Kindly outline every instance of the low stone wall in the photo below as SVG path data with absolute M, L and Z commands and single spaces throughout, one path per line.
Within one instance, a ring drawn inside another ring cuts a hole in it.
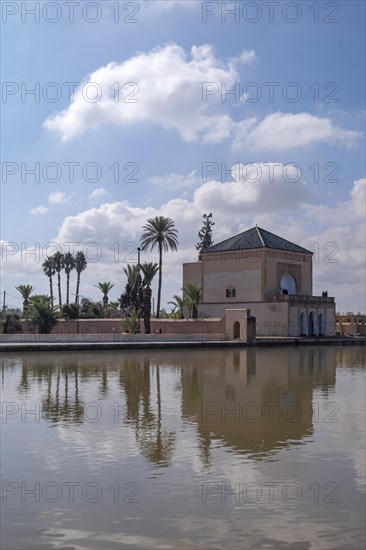
M 144 324 L 142 318 L 140 324 L 140 335 L 130 335 L 126 333 L 122 319 L 89 319 L 67 320 L 61 319 L 49 335 L 43 336 L 50 341 L 84 341 L 88 342 L 108 340 L 118 342 L 131 338 L 148 336 L 152 338 L 157 337 L 168 340 L 217 341 L 228 341 L 237 339 L 243 342 L 254 340 L 255 336 L 255 318 L 249 316 L 249 310 L 226 310 L 226 316 L 219 318 L 205 318 L 184 320 L 162 319 L 151 319 L 151 335 L 145 335 Z M 27 342 L 28 337 L 33 338 L 39 336 L 35 334 L 34 329 L 25 331 L 21 336 L 21 341 Z M 238 336 L 234 330 L 234 323 L 237 319 L 240 323 Z M 7 340 L 4 334 L 3 341 Z

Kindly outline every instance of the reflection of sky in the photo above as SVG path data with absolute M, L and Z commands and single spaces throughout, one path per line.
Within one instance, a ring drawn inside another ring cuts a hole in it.
M 329 548 L 357 550 L 362 547 L 364 468 L 364 398 L 365 370 L 361 367 L 350 369 L 344 368 L 352 357 L 345 354 L 337 370 L 336 383 L 328 397 L 324 386 L 314 385 L 313 402 L 319 403 L 319 422 L 313 422 L 311 436 L 302 438 L 302 445 L 292 444 L 274 450 L 274 456 L 259 461 L 238 452 L 219 439 L 212 440 L 209 463 L 203 463 L 195 420 L 181 417 L 181 371 L 184 363 L 179 355 L 179 368 L 168 363 L 160 367 L 161 433 L 175 434 L 171 457 L 160 467 L 144 458 L 142 450 L 144 444 L 156 437 L 157 401 L 157 374 L 155 366 L 151 367 L 151 409 L 154 416 L 153 426 L 145 430 L 132 421 L 124 422 L 125 400 L 117 370 L 112 367 L 108 375 L 108 390 L 103 395 L 99 391 L 101 376 L 97 369 L 89 379 L 80 377 L 79 394 L 84 403 L 98 402 L 103 412 L 100 421 L 79 424 L 40 422 L 21 423 L 18 416 L 3 425 L 2 458 L 4 479 L 49 482 L 79 481 L 81 485 L 93 481 L 100 484 L 104 495 L 98 503 L 85 503 L 78 497 L 73 505 L 64 498 L 56 504 L 30 502 L 22 507 L 17 499 L 9 500 L 4 511 L 4 519 L 10 515 L 4 534 L 15 543 L 8 548 L 40 548 L 47 543 L 53 548 L 95 549 L 100 548 L 168 548 L 233 548 L 272 548 L 325 550 Z M 27 398 L 19 390 L 20 368 L 16 365 L 4 371 L 3 401 L 41 401 L 46 391 L 46 384 L 30 377 Z M 217 492 L 202 503 L 202 483 L 215 484 L 225 483 L 228 490 L 254 482 L 263 490 L 261 501 L 255 502 L 242 499 L 235 503 L 229 493 L 225 504 Z M 303 491 L 297 503 L 286 502 L 281 493 L 284 483 L 295 482 Z M 129 481 L 139 485 L 138 504 L 123 503 L 123 484 Z M 324 422 L 329 409 L 322 408 L 331 402 L 338 404 L 337 423 Z M 325 486 L 329 482 L 338 485 L 337 503 L 323 502 L 334 486 Z M 121 501 L 115 504 L 110 486 L 117 481 L 121 488 Z M 268 483 L 277 482 L 273 502 L 268 502 Z M 120 405 L 120 422 L 113 422 L 114 408 L 117 401 Z M 314 486 L 319 482 L 319 502 L 314 502 Z

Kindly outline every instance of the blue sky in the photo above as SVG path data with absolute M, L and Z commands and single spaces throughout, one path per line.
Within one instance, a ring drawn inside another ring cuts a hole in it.
M 41 266 L 49 242 L 57 243 L 64 249 L 87 250 L 91 261 L 82 281 L 82 295 L 99 298 L 95 283 L 107 280 L 117 283 L 110 296 L 115 299 L 126 285 L 123 270 L 127 261 L 134 261 L 142 226 L 149 217 L 165 215 L 173 218 L 179 231 L 180 251 L 165 256 L 163 299 L 165 303 L 181 289 L 181 262 L 196 260 L 195 246 L 203 212 L 214 212 L 214 238 L 217 242 L 257 224 L 314 251 L 314 294 L 328 288 L 329 295 L 336 296 L 339 310 L 365 311 L 365 170 L 364 155 L 365 117 L 364 2 L 217 2 L 181 1 L 111 2 L 107 1 L 76 4 L 72 23 L 66 2 L 2 2 L 2 192 L 3 290 L 16 297 L 15 285 L 33 283 L 39 293 L 49 290 Z M 39 162 L 40 180 L 25 171 Z M 67 82 L 79 83 L 71 100 Z M 23 92 L 39 86 L 39 98 Z M 36 9 L 39 5 L 39 21 L 25 9 Z M 70 163 L 74 163 L 74 179 L 70 178 Z M 225 95 L 224 90 L 236 89 L 237 93 Z M 224 14 L 234 7 L 237 15 Z M 117 162 L 121 171 L 115 182 Z M 120 97 L 113 96 L 118 86 Z M 96 163 L 98 172 L 88 163 Z

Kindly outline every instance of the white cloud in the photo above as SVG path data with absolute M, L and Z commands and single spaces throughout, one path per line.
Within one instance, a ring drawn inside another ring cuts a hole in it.
M 196 186 L 200 183 L 200 179 L 197 174 L 197 170 L 193 170 L 193 171 L 186 175 L 182 174 L 170 173 L 162 176 L 158 176 L 152 177 L 147 180 L 147 183 L 169 189 L 176 190 L 184 189 Z
M 259 151 L 265 150 L 278 151 L 293 149 L 321 143 L 328 143 L 349 148 L 354 145 L 361 133 L 345 130 L 334 125 L 330 119 L 318 117 L 305 112 L 296 114 L 276 112 L 269 115 L 259 122 L 256 118 L 245 119 L 237 124 L 234 131 L 235 136 L 233 144 L 233 151 L 239 151 L 248 149 Z
M 264 228 L 314 251 L 314 294 L 318 295 L 326 288 L 331 296 L 336 296 L 338 310 L 365 311 L 365 198 L 366 178 L 354 181 L 348 200 L 334 204 L 317 204 L 303 181 L 291 183 L 284 178 L 283 165 L 276 163 L 260 163 L 256 166 L 236 164 L 232 169 L 233 180 L 226 182 L 212 180 L 200 184 L 195 190 L 191 199 L 177 198 L 167 201 L 157 208 L 148 207 L 144 208 L 131 206 L 127 201 L 105 203 L 97 208 L 90 208 L 76 215 L 66 217 L 53 241 L 66 250 L 69 242 L 86 252 L 89 259 L 89 265 L 83 280 L 83 294 L 98 298 L 94 285 L 96 280 L 111 280 L 118 283 L 113 292 L 113 298 L 121 292 L 125 284 L 122 267 L 137 261 L 137 251 L 142 227 L 148 218 L 160 215 L 170 217 L 174 220 L 179 231 L 179 252 L 164 255 L 164 272 L 163 301 L 169 301 L 172 295 L 180 290 L 182 277 L 182 263 L 196 260 L 195 244 L 202 221 L 202 214 L 212 211 L 215 219 L 214 236 L 215 243 L 251 227 L 256 223 Z M 19 284 L 19 276 L 32 273 L 32 283 L 46 291 L 46 281 L 40 268 L 41 259 L 35 265 L 30 252 L 26 264 L 21 262 L 20 245 L 4 243 L 7 259 L 3 266 L 4 275 L 14 275 L 14 284 Z M 156 261 L 156 253 L 144 252 L 144 261 Z M 258 167 L 262 170 L 258 179 Z M 291 179 L 295 174 L 288 173 Z
M 50 210 L 48 208 L 42 205 L 39 206 L 31 209 L 30 208 L 30 213 L 34 215 L 41 215 L 46 213 Z
M 63 141 L 68 141 L 91 129 L 96 129 L 105 123 L 125 127 L 134 124 L 153 123 L 168 129 L 175 129 L 186 142 L 220 143 L 227 139 L 233 139 L 233 150 L 268 150 L 277 151 L 305 147 L 313 144 L 328 143 L 350 148 L 361 134 L 337 127 L 330 118 L 319 117 L 305 112 L 296 114 L 276 112 L 268 115 L 262 120 L 251 118 L 235 122 L 228 112 L 228 105 L 222 101 L 220 85 L 224 85 L 227 90 L 232 89 L 239 80 L 238 65 L 251 63 L 256 57 L 254 50 L 244 50 L 241 56 L 224 61 L 216 56 L 212 47 L 207 44 L 192 47 L 189 55 L 182 48 L 173 42 L 145 53 L 141 52 L 121 63 L 112 62 L 90 74 L 75 92 L 73 100 L 66 109 L 50 116 L 44 123 L 44 127 L 61 135 Z M 121 83 L 117 93 L 116 83 Z
M 256 55 L 254 50 L 244 50 L 240 56 L 240 62 L 244 64 L 249 64 L 253 62 L 256 58 Z
M 70 197 L 67 196 L 66 193 L 58 191 L 54 191 L 53 193 L 52 191 L 48 197 L 48 202 L 52 204 L 62 204 L 68 201 Z
M 108 194 L 108 192 L 105 188 L 101 187 L 94 190 L 93 191 L 89 196 L 88 199 L 93 201 L 97 201 L 103 197 L 104 196 Z
M 211 112 L 208 103 L 202 101 L 202 87 L 205 82 L 225 82 L 229 88 L 239 77 L 231 61 L 225 63 L 215 57 L 213 49 L 210 45 L 193 46 L 189 55 L 174 42 L 145 53 L 140 53 L 121 63 L 111 63 L 91 73 L 75 93 L 74 101 L 63 111 L 50 116 L 43 125 L 48 129 L 60 133 L 64 142 L 84 133 L 88 129 L 95 129 L 106 122 L 122 126 L 149 121 L 160 125 L 167 129 L 176 129 L 185 141 L 190 142 L 200 140 L 207 142 L 219 142 L 228 137 L 233 126 L 233 121 L 227 114 L 219 112 Z M 125 83 L 125 89 L 120 89 L 120 97 L 115 95 L 116 82 Z M 100 101 L 91 102 L 97 90 L 101 91 Z

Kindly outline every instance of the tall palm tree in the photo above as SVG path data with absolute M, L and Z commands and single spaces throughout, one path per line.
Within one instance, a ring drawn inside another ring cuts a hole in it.
M 151 334 L 151 325 L 150 321 L 151 315 L 151 300 L 152 292 L 151 285 L 152 281 L 156 274 L 159 268 L 157 263 L 150 262 L 146 262 L 139 266 L 143 274 L 144 279 L 143 302 L 143 312 L 145 332 L 147 334 Z
M 160 216 L 154 218 L 148 219 L 146 224 L 143 228 L 144 232 L 141 237 L 141 246 L 143 251 L 149 248 L 153 250 L 157 245 L 159 253 L 159 278 L 157 304 L 157 318 L 159 318 L 160 313 L 162 278 L 162 253 L 171 250 L 176 252 L 178 245 L 178 241 L 177 236 L 178 232 L 172 219 Z
M 67 252 L 64 256 L 63 266 L 65 271 L 67 284 L 66 287 L 66 304 L 68 307 L 69 303 L 69 296 L 70 276 L 70 272 L 74 269 L 75 265 L 75 259 L 73 255 L 69 252 Z
M 53 303 L 53 279 L 52 279 L 56 272 L 54 262 L 52 257 L 47 257 L 47 259 L 42 263 L 43 270 L 46 276 L 49 278 L 50 290 L 51 303 Z
M 57 272 L 58 286 L 59 303 L 59 307 L 62 308 L 61 284 L 61 270 L 63 269 L 64 263 L 64 255 L 59 251 L 57 251 L 52 257 L 54 263 L 55 271 Z
M 28 306 L 29 306 L 30 296 L 35 289 L 36 288 L 31 285 L 20 285 L 14 288 L 20 292 L 20 293 L 23 299 L 23 315 L 26 314 Z
M 105 308 L 108 304 L 108 294 L 111 289 L 115 286 L 115 283 L 107 282 L 100 283 L 100 281 L 97 285 L 93 285 L 95 286 L 100 290 L 102 291 L 103 295 L 103 304 Z
M 201 286 L 196 283 L 187 283 L 183 288 L 183 294 L 188 301 L 188 305 L 192 306 L 192 319 L 196 319 L 198 315 L 198 311 L 197 307 L 202 298 L 202 290 Z
M 75 301 L 75 305 L 78 305 L 79 301 L 80 278 L 80 273 L 87 269 L 87 263 L 85 254 L 80 251 L 76 253 L 75 260 L 75 268 L 77 275 L 76 294 Z
M 170 304 L 176 309 L 179 311 L 180 317 L 182 319 L 184 318 L 183 307 L 186 305 L 188 305 L 188 301 L 186 296 L 184 294 L 183 298 L 178 295 L 174 294 L 176 295 L 173 295 L 173 301 L 169 301 L 168 304 Z

